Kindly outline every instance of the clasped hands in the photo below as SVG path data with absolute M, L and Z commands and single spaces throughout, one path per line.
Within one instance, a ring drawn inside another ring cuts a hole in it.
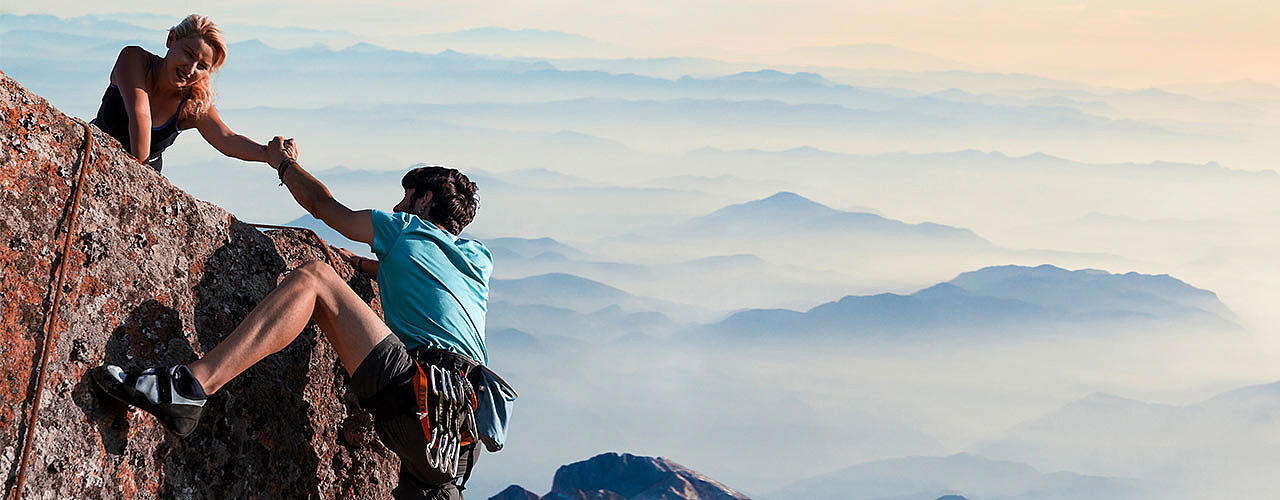
M 295 141 L 292 138 L 286 139 L 280 136 L 276 136 L 266 145 L 266 158 L 269 165 L 278 170 L 283 163 L 287 160 L 297 161 L 298 157 L 298 153 Z

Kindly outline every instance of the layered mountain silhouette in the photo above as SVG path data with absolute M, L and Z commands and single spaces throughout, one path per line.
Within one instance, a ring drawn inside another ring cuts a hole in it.
M 1136 325 L 1173 324 L 1191 328 L 1238 329 L 1229 310 L 1209 291 L 1198 289 L 1167 275 L 1113 274 L 1097 270 L 1070 271 L 1049 265 L 1035 267 L 1013 266 L 991 267 L 960 275 L 953 280 L 906 295 L 888 293 L 868 296 L 850 296 L 803 311 L 783 310 L 750 310 L 737 313 L 710 327 L 713 331 L 732 336 L 844 335 L 848 336 L 963 331 L 980 332 L 1014 327 L 1020 332 L 1054 332 L 1082 325 Z
M 501 238 L 490 238 L 485 240 L 486 245 L 497 259 L 499 253 L 505 256 L 517 259 L 544 260 L 556 261 L 570 259 L 581 259 L 587 256 L 583 251 L 550 238 L 526 238 L 505 237 Z
M 766 500 L 874 500 L 889 499 L 920 500 L 964 498 L 956 494 L 991 500 L 1014 500 L 1086 498 L 1092 500 L 1120 500 L 1138 497 L 1145 487 L 1138 481 L 1065 472 L 1045 473 L 1023 463 L 993 460 L 979 456 L 964 453 L 942 457 L 911 457 L 882 460 L 857 465 L 794 483 L 764 496 Z
M 518 306 L 534 305 L 547 306 L 575 311 L 584 314 L 595 313 L 607 308 L 629 313 L 641 313 L 656 312 L 660 314 L 686 320 L 708 316 L 707 312 L 691 306 L 637 296 L 600 282 L 565 273 L 552 273 L 511 280 L 493 280 L 490 284 L 490 301 L 496 303 L 500 302 Z
M 746 500 L 748 497 L 698 472 L 665 458 L 639 456 L 626 453 L 604 453 L 589 459 L 560 467 L 555 474 L 551 491 L 544 495 L 539 496 L 517 485 L 510 486 L 489 500 Z
M 726 207 L 705 216 L 696 218 L 675 228 L 675 232 L 691 238 L 758 238 L 773 232 L 772 237 L 807 236 L 826 239 L 833 237 L 860 236 L 887 239 L 912 239 L 938 243 L 943 241 L 978 246 L 988 246 L 987 242 L 968 230 L 932 223 L 910 224 L 869 213 L 836 210 L 791 192 L 780 192 L 766 198 Z
M 1270 477 L 1266 472 L 1280 461 L 1280 381 L 1227 391 L 1197 403 L 1186 405 L 1159 404 L 1103 393 L 1096 393 L 1070 403 L 1055 411 L 1011 429 L 999 437 L 978 444 L 974 449 L 982 455 L 1037 464 L 1048 467 L 1090 471 L 1113 471 L 1119 474 L 1193 482 L 1215 477 L 1231 477 L 1243 479 Z M 1248 489 L 1248 481 L 1239 481 Z
M 1221 303 L 1213 292 L 1197 288 L 1166 274 L 1149 275 L 1132 272 L 1117 274 L 1091 269 L 1068 271 L 1053 266 L 1043 265 L 1038 267 L 1007 266 L 991 267 L 957 276 L 951 283 L 972 293 L 999 298 L 1021 300 L 1048 308 L 1058 308 L 1081 314 L 1106 314 L 1109 310 L 1116 314 L 1146 315 L 1153 317 L 1173 317 L 1206 313 L 1228 320 L 1234 320 L 1234 314 Z

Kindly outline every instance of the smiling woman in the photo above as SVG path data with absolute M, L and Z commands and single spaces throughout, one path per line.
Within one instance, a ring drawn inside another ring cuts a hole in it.
M 174 142 L 182 129 L 197 128 L 208 143 L 226 155 L 244 160 L 265 162 L 265 146 L 233 132 L 221 120 L 212 103 L 211 74 L 221 66 L 226 58 L 226 48 L 221 31 L 209 18 L 192 14 L 170 29 L 166 45 L 168 49 L 163 57 L 153 54 L 138 46 L 125 47 L 120 53 L 110 78 L 111 83 L 104 95 L 94 124 L 118 140 L 140 161 L 159 171 L 162 165 L 161 153 Z

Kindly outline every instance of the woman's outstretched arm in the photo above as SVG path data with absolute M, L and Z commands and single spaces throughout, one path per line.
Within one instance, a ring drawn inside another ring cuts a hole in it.
M 225 155 L 247 161 L 266 162 L 266 146 L 234 132 L 222 122 L 215 108 L 211 106 L 205 114 L 196 122 L 196 127 L 208 143 Z
M 128 46 L 121 50 L 112 72 L 112 81 L 116 84 L 125 105 L 131 141 L 130 150 L 135 158 L 144 163 L 150 155 L 150 146 L 152 122 L 146 77 L 146 65 L 150 55 L 139 46 Z

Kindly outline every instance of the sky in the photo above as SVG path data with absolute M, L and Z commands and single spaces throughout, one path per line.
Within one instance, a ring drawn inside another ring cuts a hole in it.
M 283 0 L 266 4 L 237 0 L 216 3 L 175 1 L 85 2 L 62 0 L 2 0 L 0 10 L 15 13 L 49 13 L 67 17 L 97 12 L 137 11 L 180 16 L 193 11 L 208 15 L 223 24 L 303 25 L 321 29 L 343 29 L 372 37 L 446 32 L 485 26 L 555 30 L 588 36 L 615 45 L 629 56 L 698 55 L 732 59 L 757 58 L 801 47 L 872 43 L 887 44 L 952 60 L 965 69 L 1029 73 L 1105 85 L 1136 88 L 1173 83 L 1210 83 L 1246 79 L 1280 85 L 1280 66 L 1273 63 L 1280 54 L 1280 2 L 1231 0 L 1217 2 L 1137 0 L 1035 1 L 993 0 L 913 0 L 894 2 L 792 0 L 784 1 L 737 0 L 616 2 L 540 1 L 443 1 L 427 2 L 384 0 L 358 2 Z

